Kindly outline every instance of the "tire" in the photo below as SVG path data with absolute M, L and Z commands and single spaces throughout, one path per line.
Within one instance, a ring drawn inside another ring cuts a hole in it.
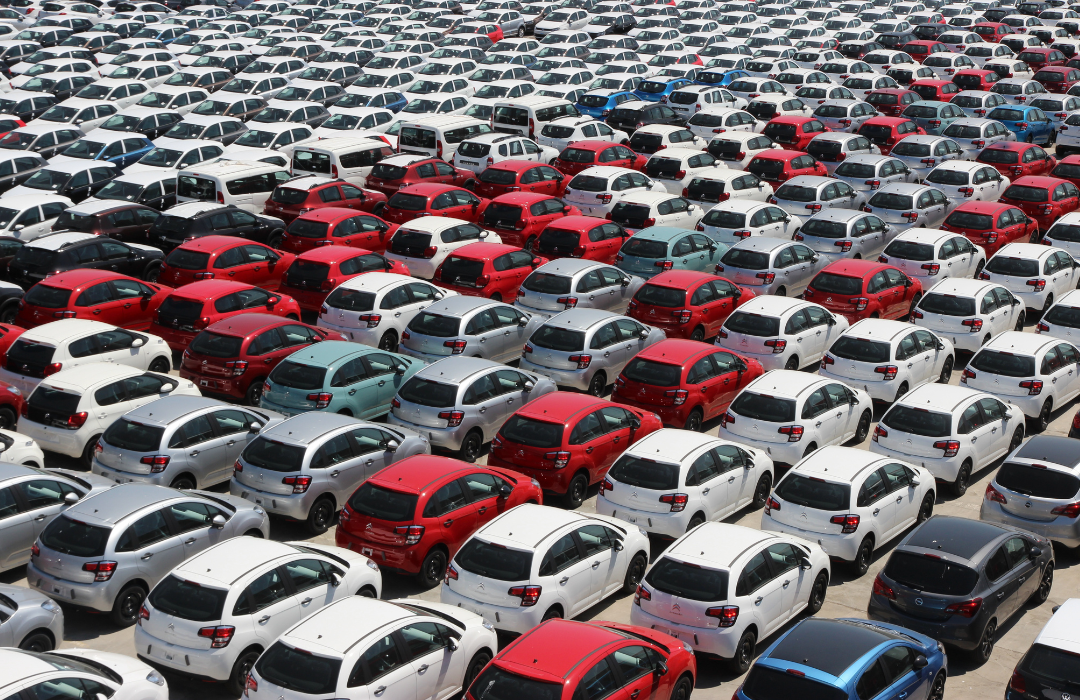
M 169 487 L 171 488 L 181 490 L 194 490 L 196 486 L 195 480 L 190 475 L 182 474 L 173 480 Z
M 951 356 L 946 359 L 939 377 L 938 383 L 945 384 L 949 383 L 954 366 L 954 358 Z
M 797 371 L 800 369 L 800 365 L 798 357 L 793 355 L 788 360 L 785 365 L 785 370 L 793 371 Z
M 950 487 L 953 494 L 956 498 L 962 497 L 966 492 L 968 488 L 968 483 L 971 475 L 972 465 L 971 460 L 965 460 L 960 469 L 955 480 L 951 483 Z
M 862 577 L 868 570 L 873 558 L 873 541 L 869 536 L 863 539 L 856 554 L 855 560 L 851 564 L 851 569 L 856 577 Z
M 935 503 L 935 495 L 930 491 L 924 498 L 917 516 L 916 524 L 921 524 L 930 518 L 933 514 L 933 510 Z
M 470 179 L 466 180 L 462 187 L 470 191 L 474 191 L 477 184 L 476 180 L 470 178 Z
M 1029 424 L 1034 432 L 1044 432 L 1047 428 L 1051 419 L 1052 413 L 1052 399 L 1048 398 L 1044 402 L 1037 417 L 1029 420 Z
M 601 397 L 607 385 L 606 376 L 603 371 L 598 371 L 593 377 L 587 390 L 587 393 L 597 397 Z
M 462 688 L 467 691 L 480 673 L 490 661 L 492 656 L 488 650 L 484 649 L 476 653 L 470 661 L 465 674 Z M 519 37 L 523 34 L 522 30 L 519 30 Z
M 865 441 L 870 431 L 870 426 L 872 422 L 872 415 L 871 411 L 867 410 L 862 415 L 859 422 L 856 433 L 853 439 L 853 443 L 860 444 Z
M 95 451 L 95 447 L 101 435 L 100 434 L 93 437 L 85 444 L 81 459 L 88 471 L 92 466 Z
M 825 600 L 827 594 L 829 575 L 826 571 L 821 571 L 815 579 L 814 585 L 811 590 L 806 611 L 808 615 L 813 615 L 819 612 Z
M 705 523 L 706 521 L 705 517 L 700 513 L 698 513 L 693 516 L 686 529 L 686 532 L 689 532 L 695 528 Z
M 157 357 L 150 365 L 147 371 L 155 372 L 163 374 L 167 374 L 171 371 L 172 367 L 171 361 L 165 357 Z
M 1051 592 L 1054 579 L 1054 566 L 1053 562 L 1049 562 L 1044 571 L 1039 586 L 1029 600 L 1030 603 L 1036 606 L 1040 605 L 1046 602 Z
M 1018 314 L 1014 330 L 1018 332 L 1022 332 L 1026 321 L 1026 313 L 1022 311 Z
M 564 498 L 564 503 L 568 509 L 573 510 L 581 506 L 587 495 L 589 483 L 588 478 L 584 473 L 579 473 L 571 480 Z
M 496 292 L 491 295 L 490 300 L 498 302 L 502 302 L 502 296 L 501 294 Z
M 631 560 L 627 568 L 624 580 L 623 589 L 623 593 L 628 595 L 636 591 L 638 585 L 641 581 L 648 565 L 648 558 L 646 554 L 642 552 L 638 552 Z
M 542 622 L 553 619 L 562 619 L 563 615 L 561 610 L 557 606 L 553 606 L 547 610 L 542 618 Z
M 1040 313 L 1040 318 L 1052 307 L 1054 299 L 1052 293 L 1045 298 L 1044 305 Z
M 262 531 L 257 529 L 252 529 L 243 534 L 245 536 L 252 537 L 260 539 L 264 538 Z
M 442 581 L 446 571 L 448 562 L 447 552 L 437 547 L 429 551 L 422 563 L 420 571 L 417 575 L 417 579 L 428 589 L 438 586 Z
M 288 314 L 286 317 L 287 319 L 298 322 L 300 321 L 300 318 L 295 314 Z
M 771 483 L 772 479 L 770 473 L 765 473 L 759 479 L 755 488 L 754 497 L 751 504 L 751 509 L 756 510 L 763 508 L 767 502 L 771 488 Z
M 938 673 L 934 680 L 926 700 L 943 700 L 946 680 L 946 674 L 944 670 Z
M 525 242 L 523 249 L 527 252 L 531 254 L 535 254 L 536 250 L 537 240 L 537 236 L 530 236 Z
M 702 326 L 698 326 L 690 335 L 690 340 L 701 342 L 705 341 L 705 330 Z
M 271 232 L 271 233 L 267 240 L 267 245 L 276 249 L 280 248 L 281 243 L 284 231 L 282 230 L 276 230 Z M 241 687 L 241 692 L 244 690 Z
M 34 632 L 23 639 L 18 648 L 25 651 L 42 652 L 52 651 L 55 647 L 54 642 L 50 635 L 43 632 Z
M 238 697 L 244 693 L 247 676 L 260 654 L 259 650 L 251 649 L 243 652 L 235 661 L 229 678 L 226 683 L 226 687 L 231 694 Z
M 17 422 L 17 417 L 14 411 L 8 407 L 0 407 L 0 429 L 14 430 Z
M 333 522 L 335 511 L 333 503 L 329 498 L 321 498 L 312 505 L 305 523 L 308 530 L 311 534 L 318 535 L 325 533 Z
M 378 597 L 377 593 L 374 588 L 370 586 L 366 586 L 361 589 L 355 594 L 358 597 L 373 599 L 375 599 Z
M 786 289 L 783 285 L 776 290 L 775 295 L 775 296 L 784 297 L 786 296 Z
M 742 636 L 737 643 L 734 655 L 730 661 L 730 665 L 731 671 L 739 675 L 746 673 L 752 664 L 756 651 L 756 635 L 753 631 L 747 630 Z
M 695 407 L 691 412 L 686 421 L 684 428 L 685 430 L 697 432 L 701 432 L 702 428 L 703 415 L 701 410 Z
M 683 676 L 677 683 L 669 696 L 669 700 L 690 700 L 693 689 L 693 680 L 688 676 Z
M 1011 454 L 1023 441 L 1025 435 L 1023 426 L 1018 426 L 1014 433 L 1009 446 L 1007 454 Z
M 972 659 L 976 664 L 981 666 L 987 662 L 991 656 L 994 648 L 997 627 L 996 621 L 991 620 L 987 625 L 983 632 L 978 645 L 971 653 Z
M 340 415 L 351 417 L 353 416 L 353 414 L 351 410 L 347 408 L 343 408 L 337 412 Z
M 974 279 L 978 279 L 979 275 L 982 271 L 985 265 L 985 261 L 981 260 L 978 264 L 976 269 L 974 273 Z
M 907 382 L 902 382 L 900 386 L 898 387 L 894 402 L 899 400 L 908 392 L 909 388 Z
M 819 448 L 815 443 L 811 443 L 806 449 L 803 454 L 803 458 L 805 458 L 811 454 Z
M 912 315 L 916 308 L 922 297 L 922 293 L 916 295 L 913 299 L 909 308 L 909 313 L 905 320 L 910 320 L 912 317 Z
M 160 265 L 156 264 L 148 266 L 143 275 L 143 280 L 151 283 L 155 283 L 158 281 L 160 274 Z
M 141 606 L 146 597 L 147 593 L 140 585 L 130 585 L 122 590 L 116 597 L 109 617 L 115 626 L 121 628 L 131 627 L 137 622 Z
M 380 202 L 374 206 L 372 212 L 376 216 L 382 218 L 384 212 L 386 207 L 386 202 Z
M 245 395 L 245 404 L 251 406 L 258 407 L 260 403 L 262 394 L 262 389 L 265 378 L 259 377 L 252 381 Z
M 9 303 L 0 310 L 0 323 L 7 324 L 11 324 L 15 321 L 18 311 L 18 307 L 17 303 Z
M 398 344 L 397 339 L 397 335 L 395 331 L 389 330 L 383 334 L 378 345 L 379 349 L 389 352 L 396 352 Z
M 480 431 L 475 429 L 467 434 L 463 440 L 458 456 L 463 461 L 473 463 L 479 458 L 483 443 L 483 439 Z

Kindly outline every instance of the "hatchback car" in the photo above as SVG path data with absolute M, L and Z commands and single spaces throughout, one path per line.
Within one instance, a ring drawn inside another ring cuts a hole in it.
M 585 140 L 572 142 L 551 162 L 552 166 L 567 176 L 573 176 L 595 165 L 602 165 L 608 167 L 622 167 L 640 171 L 648 159 L 646 155 L 636 153 L 626 146 L 602 140 Z
M 804 292 L 803 299 L 817 303 L 835 314 L 842 315 L 851 323 L 867 318 L 906 319 L 922 296 L 924 287 L 918 277 L 909 277 L 897 268 L 874 260 L 856 260 L 852 259 L 833 262 L 816 274 Z
M 146 283 L 118 273 L 92 269 L 76 269 L 53 276 L 31 287 L 21 301 L 16 323 L 23 328 L 32 328 L 57 319 L 72 318 L 87 318 L 134 330 L 148 330 L 157 311 L 171 290 L 161 285 Z
M 420 217 L 433 216 L 462 219 L 476 223 L 483 210 L 482 204 L 486 204 L 486 200 L 482 200 L 471 192 L 463 188 L 447 185 L 421 183 L 402 188 L 391 196 L 384 211 L 384 217 L 387 222 L 395 224 L 403 224 Z
M 296 257 L 292 254 L 279 252 L 265 245 L 229 236 L 206 236 L 189 241 L 170 252 L 163 264 L 158 281 L 175 288 L 201 280 L 220 279 L 253 285 L 269 291 L 278 291 L 283 276 Z
M 491 199 L 513 192 L 526 192 L 556 196 L 563 194 L 565 176 L 551 166 L 530 161 L 505 160 L 484 169 L 477 179 L 474 190 L 479 196 Z
M 751 236 L 743 239 L 726 251 L 716 266 L 715 271 L 736 284 L 749 287 L 758 295 L 796 296 L 802 292 L 816 273 L 826 265 L 828 261 L 803 244 L 777 237 L 763 236 Z
M 1080 284 L 1080 265 L 1065 250 L 1029 243 L 1012 243 L 1005 246 L 989 260 L 980 277 L 1003 285 L 1034 314 L 1046 312 L 1053 304 L 1053 300 L 1074 289 Z
M 288 181 L 275 189 L 266 203 L 264 211 L 268 216 L 276 217 L 287 223 L 306 212 L 328 207 L 353 209 L 372 213 L 377 216 L 384 210 L 388 198 L 384 192 L 359 188 L 342 180 L 317 176 L 302 176 Z M 300 151 L 297 155 L 315 155 L 307 151 Z M 303 163 L 297 163 L 293 166 L 299 169 L 303 167 Z
M 775 189 L 781 183 L 801 175 L 815 175 L 824 177 L 828 175 L 828 168 L 812 156 L 799 151 L 776 149 L 761 151 L 750 159 L 745 169 L 770 185 Z
M 343 205 L 316 209 L 302 213 L 286 227 L 279 244 L 280 250 L 290 253 L 299 254 L 324 246 L 344 246 L 381 252 L 385 251 L 398 227 L 373 214 L 359 212 L 354 208 Z
M 879 148 L 883 155 L 888 155 L 899 141 L 907 137 L 917 135 L 925 135 L 925 131 L 911 120 L 903 117 L 873 117 L 863 123 L 856 132 L 866 137 Z

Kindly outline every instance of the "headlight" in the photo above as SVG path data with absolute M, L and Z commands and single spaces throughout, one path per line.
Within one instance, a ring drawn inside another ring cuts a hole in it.
M 684 641 L 683 640 L 682 644 L 685 650 L 690 653 L 693 654 L 694 652 L 693 648 L 686 642 Z
M 57 614 L 61 612 L 60 607 L 50 599 L 42 602 L 41 607 L 46 610 L 54 614 Z
M 165 681 L 163 677 L 159 675 L 157 671 L 152 671 L 146 675 L 146 680 L 159 686 L 165 686 Z
M 491 623 L 486 620 L 485 619 L 482 623 L 482 627 L 487 630 L 492 631 L 494 631 L 494 627 Z
M 640 534 L 643 536 L 648 537 L 648 533 L 643 529 L 639 527 L 638 529 Z
M 366 564 L 368 567 L 376 571 L 379 571 L 379 567 L 377 563 L 370 559 L 367 559 Z
M 255 506 L 253 510 L 254 510 L 254 512 L 260 515 L 264 515 L 265 514 L 265 510 L 261 507 L 259 506 Z

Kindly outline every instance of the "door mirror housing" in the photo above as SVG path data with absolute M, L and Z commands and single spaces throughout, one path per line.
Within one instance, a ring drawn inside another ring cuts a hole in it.
M 623 551 L 624 546 L 621 540 L 615 540 L 612 546 L 614 551 L 619 552 Z
M 662 661 L 658 661 L 654 669 L 654 673 L 658 676 L 663 676 L 667 674 L 669 670 L 667 664 Z
M 146 338 L 136 338 L 131 342 L 131 347 L 136 348 L 142 347 L 146 342 Z
M 924 668 L 928 665 L 928 661 L 926 657 L 922 654 L 918 654 L 913 662 L 913 666 L 916 671 L 920 670 Z
M 338 587 L 341 583 L 341 577 L 336 573 L 331 573 L 330 578 L 331 585 L 334 587 Z
M 911 478 L 913 479 L 910 479 L 908 484 L 909 488 L 914 488 L 919 487 L 920 483 L 919 479 L 915 478 Z
M 647 329 L 642 329 L 639 333 L 639 337 L 642 339 L 646 339 L 650 336 L 650 331 Z
M 395 368 L 395 374 L 399 376 L 405 375 L 404 374 L 406 370 L 407 369 L 405 365 L 397 365 Z
M 396 452 L 401 444 L 395 440 L 388 440 L 384 446 L 386 451 L 392 452 Z
M 641 428 L 641 420 L 635 416 L 630 419 L 631 430 L 637 430 Z
M 507 484 L 502 484 L 499 489 L 499 496 L 502 498 L 506 498 L 510 496 L 512 492 L 512 488 Z
M 258 434 L 263 426 L 260 422 L 256 421 L 250 424 L 247 431 L 251 434 Z
M 271 296 L 267 301 L 266 306 L 271 307 L 275 305 L 280 301 L 280 297 L 275 297 Z
M 64 499 L 65 504 L 72 505 L 76 503 L 80 500 L 80 496 L 75 492 L 72 491 L 65 494 Z
M 629 286 L 630 284 L 630 279 L 626 277 L 623 277 L 621 281 L 621 286 L 625 288 Z
M 215 515 L 212 519 L 212 524 L 213 528 L 219 530 L 223 529 L 227 521 L 224 516 L 220 515 Z
M 145 291 L 147 292 L 144 292 L 140 295 L 143 300 L 148 301 L 153 298 L 154 294 L 150 291 Z
M 447 644 L 448 649 L 453 652 L 458 650 L 459 646 L 457 640 L 453 637 L 449 637 Z
M 806 571 L 810 571 L 812 568 L 812 564 L 809 559 L 805 558 L 800 558 L 800 569 Z
M 527 392 L 531 392 L 534 388 L 534 383 L 530 381 L 527 381 L 523 386 L 523 390 Z
M 1043 550 L 1039 547 L 1030 547 L 1028 554 L 1029 559 L 1036 560 L 1042 556 Z

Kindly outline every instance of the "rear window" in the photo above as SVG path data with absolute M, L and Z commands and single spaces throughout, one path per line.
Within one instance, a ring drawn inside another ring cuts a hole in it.
M 847 700 L 847 692 L 833 686 L 823 684 L 805 677 L 791 674 L 763 666 L 755 665 L 751 669 L 743 685 L 743 694 L 750 700 L 789 700 L 796 698 L 803 700 Z
M 608 187 L 608 178 L 579 175 L 574 177 L 568 185 L 568 189 L 577 190 L 588 192 L 605 192 Z
M 587 149 L 573 148 L 567 148 L 560 153 L 559 158 L 562 162 L 587 164 L 594 162 L 596 155 L 595 151 Z
M 1072 499 L 1080 489 L 1080 479 L 1073 475 L 1065 472 L 1027 465 L 1005 462 L 998 472 L 994 480 L 1004 488 L 1032 497 L 1051 499 Z
M 850 509 L 850 485 L 834 483 L 792 472 L 778 484 L 775 490 L 775 494 L 787 502 L 821 511 L 844 511 Z
M 787 423 L 795 420 L 795 412 L 796 404 L 794 400 L 779 398 L 754 392 L 743 391 L 730 406 L 732 410 L 742 416 L 752 419 L 776 423 Z
M 52 520 L 46 527 L 39 538 L 42 544 L 46 547 L 58 553 L 83 558 L 103 556 L 111 529 L 95 526 L 75 521 L 63 515 Z
M 1009 377 L 1024 377 L 1035 376 L 1035 357 L 1018 355 L 1010 353 L 986 349 L 981 349 L 969 362 L 969 367 L 976 370 Z
M 436 337 L 449 337 L 457 335 L 461 324 L 461 318 L 445 316 L 424 312 L 414 317 L 407 326 L 408 330 L 418 334 Z
M 1019 277 L 1036 277 L 1039 273 L 1039 266 L 1037 260 L 1032 260 L 995 255 L 987 264 L 985 268 L 987 272 L 1008 276 Z
M 869 104 L 878 105 L 896 105 L 899 101 L 899 95 L 888 93 L 873 93 L 867 96 L 866 100 Z
M 533 272 L 525 281 L 522 285 L 525 290 L 543 294 L 568 294 L 571 290 L 571 286 L 572 278 L 567 276 L 538 272 Z
M 511 185 L 515 183 L 517 178 L 518 172 L 489 167 L 482 172 L 479 177 L 480 181 L 488 184 Z
M 205 270 L 209 261 L 210 254 L 177 248 L 168 255 L 165 261 L 168 266 L 185 270 Z
M 822 272 L 815 276 L 810 283 L 810 287 L 817 291 L 834 294 L 852 296 L 859 294 L 862 289 L 862 278 L 845 276 L 826 272 Z
M 907 140 L 905 140 L 898 143 L 893 149 L 892 154 L 897 156 L 914 157 L 926 157 L 931 155 L 931 148 L 930 144 L 917 143 Z M 910 197 L 905 198 L 910 202 Z
M 508 441 L 533 447 L 544 448 L 558 447 L 562 445 L 564 426 L 560 424 L 541 421 L 515 414 L 510 417 L 500 430 L 499 434 Z
M 48 286 L 39 283 L 32 287 L 26 294 L 24 298 L 25 303 L 29 305 L 52 309 L 63 308 L 67 306 L 71 294 L 70 290 L 62 289 Z
M 399 166 L 383 163 L 377 163 L 373 168 L 370 175 L 374 178 L 388 180 L 399 180 L 404 178 L 407 173 L 407 168 Z
M 1050 324 L 1059 325 L 1074 328 L 1080 328 L 1080 308 L 1060 304 L 1056 304 L 1044 317 L 1043 320 Z
M 315 695 L 333 693 L 337 686 L 342 660 L 335 658 L 327 658 L 291 648 L 277 641 L 256 662 L 255 669 L 260 676 L 268 682 L 296 693 L 310 694 Z
M 737 268 L 751 270 L 762 270 L 769 268 L 769 254 L 764 252 L 753 251 L 737 248 L 731 248 L 724 255 L 721 260 L 722 265 Z
M 12 367 L 24 364 L 43 367 L 51 363 L 56 347 L 28 340 L 18 339 L 7 352 L 8 364 Z
M 403 147 L 414 147 L 426 149 L 435 149 L 437 146 L 436 132 L 432 130 L 414 127 L 403 127 L 400 132 L 399 141 L 399 145 Z
M 681 308 L 684 304 L 686 296 L 686 289 L 677 289 L 650 284 L 646 284 L 635 294 L 634 301 L 643 304 L 668 308 Z
M 1010 150 L 986 148 L 982 150 L 977 158 L 979 162 L 994 164 L 1015 164 L 1019 162 L 1019 153 L 1015 151 Z
M 930 411 L 926 409 L 895 404 L 880 421 L 887 427 L 899 431 L 927 437 L 945 437 L 952 434 L 951 425 L 951 418 L 949 414 Z
M 709 602 L 726 600 L 728 580 L 728 572 L 706 568 L 693 564 L 688 564 L 663 557 L 650 569 L 645 579 L 645 583 L 659 591 L 690 600 Z M 674 484 L 667 489 L 675 488 Z
M 481 697 L 485 700 L 560 700 L 562 693 L 563 685 L 539 681 L 511 673 L 491 663 L 484 672 L 471 686 L 473 697 Z
M 461 144 L 458 149 L 459 154 L 466 157 L 481 158 L 488 155 L 491 149 L 491 145 L 483 143 L 467 141 Z
M 300 471 L 306 450 L 302 447 L 286 444 L 272 440 L 264 436 L 259 436 L 246 447 L 242 455 L 242 459 L 250 464 L 270 471 L 285 472 L 291 472 Z
M 436 408 L 447 408 L 455 406 L 457 393 L 458 385 L 438 383 L 421 377 L 411 377 L 402 387 L 398 393 L 403 400 L 425 406 Z
M 649 206 L 629 203 L 619 202 L 613 209 L 610 215 L 611 220 L 628 228 L 638 229 L 645 228 L 651 210 Z M 654 241 L 639 240 L 631 238 L 623 247 L 623 252 L 640 257 L 649 257 L 658 258 L 666 255 L 667 244 L 660 241 Z M 634 251 L 637 244 L 644 250 L 657 251 L 662 247 L 664 251 L 651 255 L 644 255 Z
M 286 360 L 277 365 L 269 376 L 269 380 L 280 386 L 304 390 L 315 390 L 323 387 L 327 370 L 323 367 L 314 367 Z
M 783 185 L 778 189 L 774 195 L 775 199 L 781 199 L 796 202 L 812 202 L 817 200 L 817 188 L 791 185 Z
M 730 316 L 724 324 L 724 328 L 731 332 L 758 337 L 768 337 L 780 335 L 780 318 L 744 312 L 736 312 Z
M 924 312 L 950 316 L 971 316 L 975 314 L 976 305 L 974 299 L 950 295 L 930 293 L 925 296 L 917 307 Z
M 532 553 L 494 545 L 473 537 L 463 546 L 454 559 L 454 564 L 464 570 L 482 577 L 503 581 L 520 581 L 529 579 L 532 560 Z
M 372 311 L 376 297 L 375 293 L 348 289 L 343 287 L 338 287 L 327 297 L 325 304 L 329 307 L 350 311 L 361 312 Z
M 804 236 L 808 235 L 822 238 L 837 239 L 846 237 L 848 228 L 846 223 L 812 218 L 805 223 L 800 231 Z
M 165 428 L 145 425 L 123 418 L 111 424 L 106 430 L 102 438 L 105 443 L 119 449 L 137 452 L 151 452 L 159 449 Z
M 398 492 L 371 483 L 366 481 L 353 495 L 348 502 L 349 507 L 356 513 L 386 521 L 397 522 L 411 521 L 414 517 L 418 501 L 418 495 Z
M 419 195 L 405 194 L 398 192 L 391 196 L 387 206 L 406 211 L 423 211 L 427 206 L 427 197 Z
M 275 189 L 270 198 L 274 202 L 280 204 L 293 205 L 302 203 L 308 198 L 309 191 L 283 187 L 279 187 Z
M 1047 202 L 1048 192 L 1046 188 L 1016 185 L 1015 184 L 1008 187 L 1003 196 L 1010 199 L 1026 202 Z
M 483 274 L 485 265 L 484 261 L 457 257 L 448 257 L 437 271 L 437 280 L 446 284 L 455 284 L 473 286 L 484 286 L 477 283 Z
M 913 205 L 913 197 L 908 195 L 902 195 L 890 193 L 879 192 L 872 197 L 868 203 L 870 207 L 882 208 L 892 210 L 898 210 L 907 211 L 912 209 Z
M 680 382 L 682 368 L 678 365 L 665 364 L 642 358 L 636 357 L 623 369 L 623 376 L 629 380 L 655 386 L 677 386 Z
M 1045 646 L 1038 644 L 1034 644 L 1027 653 L 1022 662 L 1022 670 L 1053 686 L 1070 690 L 1074 693 L 1080 692 L 1080 655 L 1063 650 Z
M 503 203 L 492 202 L 485 210 L 483 215 L 482 224 L 490 226 L 500 226 L 506 228 L 513 227 L 521 218 L 522 210 L 521 206 L 503 204 Z
M 322 239 L 327 236 L 329 229 L 329 223 L 298 218 L 288 225 L 287 230 L 288 235 L 304 238 Z
M 976 230 L 987 230 L 993 228 L 993 217 L 989 215 L 958 211 L 951 214 L 947 219 L 945 223 L 950 226 L 963 229 Z M 913 259 L 930 260 L 933 256 L 933 250 L 931 246 L 927 245 L 910 243 L 906 245 L 913 246 L 920 245 L 926 249 L 926 257 L 922 258 L 909 258 Z M 964 182 L 959 184 L 967 184 L 967 177 L 964 173 Z M 951 183 L 939 183 L 942 184 L 953 184 Z M 926 181 L 930 181 L 929 177 Z
M 629 455 L 624 455 L 613 465 L 609 475 L 623 485 L 658 491 L 677 489 L 678 485 L 680 469 L 678 465 L 662 463 Z
M 969 180 L 968 172 L 939 168 L 930 172 L 924 181 L 933 184 L 940 184 L 950 186 L 960 186 L 967 185 Z
M 156 609 L 168 615 L 197 622 L 208 622 L 221 620 L 225 601 L 228 591 L 186 581 L 174 575 L 170 575 L 160 582 L 149 595 L 149 602 Z
M 239 356 L 243 342 L 243 338 L 221 335 L 208 331 L 204 331 L 195 338 L 190 347 L 193 353 L 220 358 L 230 358 Z
M 970 568 L 935 556 L 921 555 L 900 551 L 892 554 L 884 570 L 885 575 L 900 584 L 930 594 L 953 596 L 962 596 L 971 593 L 978 580 L 978 574 Z
M 829 353 L 839 358 L 860 362 L 873 363 L 887 362 L 890 358 L 890 343 L 873 341 L 842 335 L 829 349 Z

